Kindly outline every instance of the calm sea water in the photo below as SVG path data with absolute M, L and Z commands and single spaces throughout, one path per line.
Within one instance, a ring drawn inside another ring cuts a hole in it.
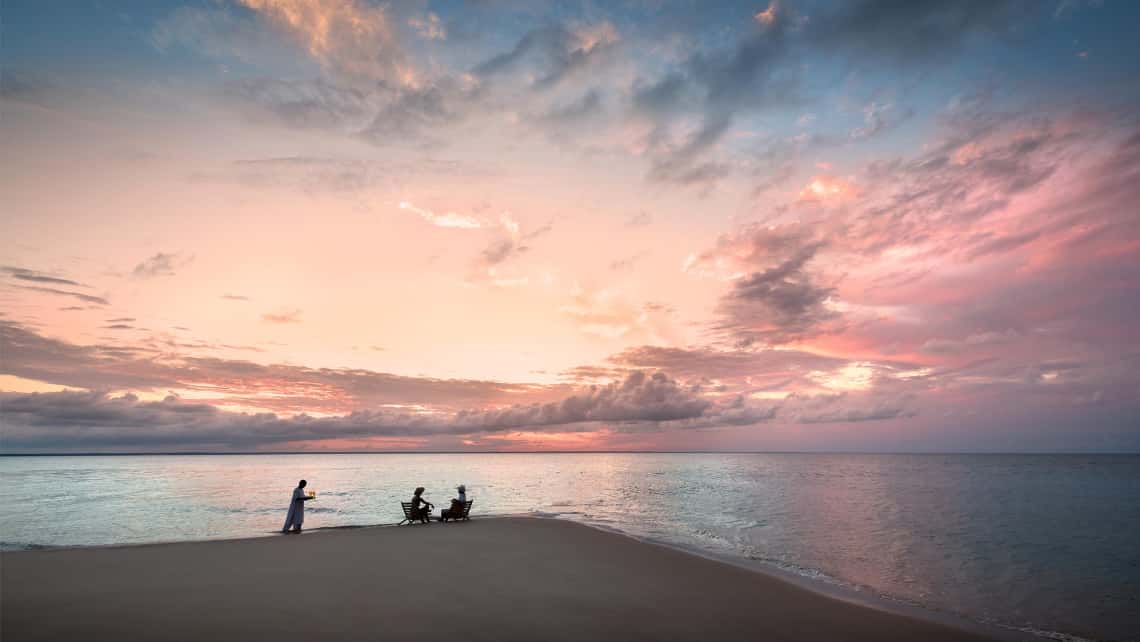
M 306 508 L 306 528 L 397 522 L 402 517 L 398 502 L 409 498 L 414 485 L 427 486 L 426 497 L 443 507 L 461 481 L 476 502 L 473 515 L 526 513 L 555 515 L 721 556 L 752 560 L 849 591 L 1002 625 L 1100 639 L 1140 640 L 1140 456 L 850 455 L 778 454 L 364 454 L 330 455 L 0 457 L 0 538 L 7 549 L 258 536 L 281 528 L 292 487 L 304 476 L 320 498 Z

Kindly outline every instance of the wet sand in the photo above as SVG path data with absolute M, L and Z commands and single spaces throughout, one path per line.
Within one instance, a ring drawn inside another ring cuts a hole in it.
M 405 640 L 409 639 L 522 640 L 825 640 L 972 641 L 988 637 L 832 599 L 770 576 L 565 521 L 529 518 L 474 518 L 467 523 L 329 530 L 254 539 L 7 553 L 0 555 L 0 636 L 7 642 L 33 640 L 192 640 L 199 642 L 262 640 Z

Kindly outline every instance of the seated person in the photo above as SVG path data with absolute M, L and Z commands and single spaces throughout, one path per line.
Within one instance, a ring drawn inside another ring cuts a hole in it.
M 426 521 L 430 521 L 431 510 L 435 507 L 421 496 L 424 491 L 424 487 L 418 487 L 414 490 L 414 494 L 411 501 L 412 505 L 412 519 L 421 519 Z
M 450 507 L 441 512 L 441 519 L 444 521 L 462 517 L 466 502 L 465 485 L 461 485 L 457 487 L 458 497 L 452 499 Z

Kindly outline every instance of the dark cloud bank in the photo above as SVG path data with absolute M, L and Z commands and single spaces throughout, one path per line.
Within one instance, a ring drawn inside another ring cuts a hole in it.
M 626 367 L 656 361 L 696 372 L 701 364 L 736 372 L 747 366 L 739 357 L 646 350 L 621 356 L 621 380 L 582 388 L 407 377 L 369 371 L 316 369 L 218 359 L 161 357 L 143 348 L 79 346 L 47 338 L 17 324 L 0 321 L 3 373 L 86 389 L 44 393 L 0 393 L 0 415 L 3 425 L 3 451 L 203 449 L 248 449 L 318 440 L 376 437 L 443 437 L 516 431 L 592 431 L 602 427 L 621 432 L 688 430 L 781 421 L 796 423 L 880 420 L 910 415 L 903 404 L 833 395 L 757 403 L 740 394 L 720 394 L 706 383 L 684 383 L 663 373 Z M 221 388 L 228 394 L 212 403 L 168 396 L 162 401 L 144 401 L 134 394 L 109 395 L 108 389 L 157 390 L 188 387 L 204 391 Z M 228 412 L 215 406 L 217 402 L 259 404 L 258 391 L 286 391 L 285 414 Z M 827 363 L 824 359 L 792 354 L 790 368 Z M 314 416 L 298 410 L 328 408 L 330 415 Z M 335 412 L 345 405 L 378 409 Z M 520 397 L 534 401 L 507 403 Z
M 842 407 L 843 395 L 792 399 L 785 403 L 753 404 L 740 395 L 716 403 L 700 395 L 700 386 L 685 386 L 661 373 L 633 372 L 620 382 L 590 388 L 556 402 L 512 405 L 502 408 L 441 413 L 385 409 L 357 411 L 337 416 L 320 417 L 304 414 L 285 417 L 272 413 L 241 413 L 224 411 L 210 404 L 190 402 L 171 395 L 160 401 L 142 401 L 134 393 L 117 396 L 91 391 L 66 391 L 28 394 L 0 393 L 0 412 L 4 425 L 3 449 L 8 451 L 195 449 L 238 449 L 342 439 L 482 435 L 515 431 L 589 432 L 602 426 L 620 432 L 684 430 L 764 423 L 780 418 L 793 423 L 861 422 L 892 419 L 913 414 L 901 405 L 880 402 L 867 407 Z

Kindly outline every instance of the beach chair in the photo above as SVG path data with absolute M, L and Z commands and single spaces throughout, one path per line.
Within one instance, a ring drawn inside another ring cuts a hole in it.
M 445 522 L 451 520 L 460 520 L 469 521 L 469 514 L 474 501 L 475 500 L 470 500 L 464 503 L 464 508 L 460 514 L 455 516 L 449 515 L 445 518 L 441 516 L 441 521 Z
M 425 510 L 421 515 L 415 516 L 413 505 L 411 502 L 401 502 L 402 509 L 406 518 L 397 524 L 402 526 L 405 522 L 411 525 L 415 520 L 419 520 L 422 523 L 429 523 L 430 511 Z

